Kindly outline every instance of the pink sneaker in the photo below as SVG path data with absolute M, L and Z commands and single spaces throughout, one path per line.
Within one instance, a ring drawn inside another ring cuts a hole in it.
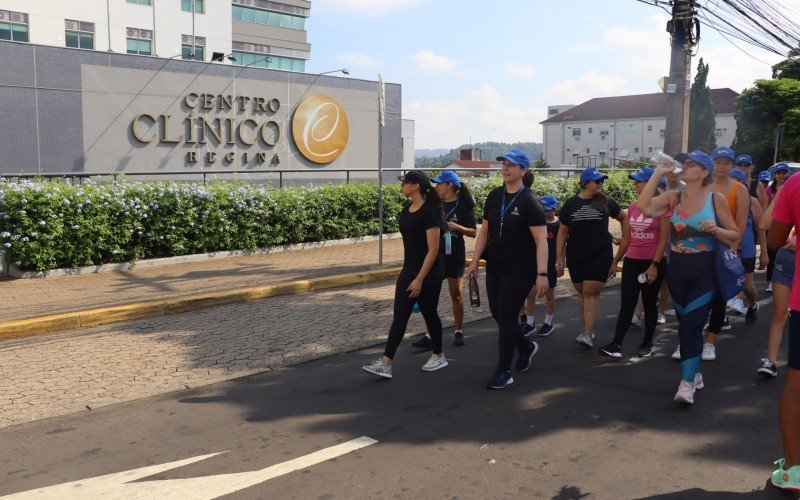
M 693 398 L 695 390 L 694 383 L 689 382 L 684 380 L 681 380 L 679 387 L 674 398 L 674 401 L 683 403 L 688 404 L 693 404 L 694 400 Z
M 694 388 L 695 390 L 699 390 L 704 388 L 704 384 L 702 375 L 699 371 L 695 376 L 694 381 Z

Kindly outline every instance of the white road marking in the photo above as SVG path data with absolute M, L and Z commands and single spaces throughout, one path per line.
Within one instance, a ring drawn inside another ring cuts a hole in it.
M 192 478 L 162 480 L 131 483 L 133 481 L 204 460 L 224 452 L 209 454 L 172 462 L 81 480 L 0 497 L 4 499 L 27 499 L 31 498 L 44 499 L 135 499 L 148 500 L 156 498 L 161 499 L 214 499 L 298 470 L 303 469 L 377 443 L 379 441 L 363 436 L 356 439 L 315 452 L 289 461 L 251 472 L 234 473 Z

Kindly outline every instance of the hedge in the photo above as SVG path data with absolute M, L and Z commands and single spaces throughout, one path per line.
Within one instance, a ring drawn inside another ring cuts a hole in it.
M 287 244 L 374 235 L 378 233 L 377 204 L 377 186 L 373 183 L 281 189 L 241 183 L 211 183 L 206 185 L 171 182 L 148 183 L 121 181 L 108 184 L 74 184 L 64 181 L 13 181 L 0 179 L 0 251 L 5 251 L 7 262 L 20 269 L 42 271 L 57 268 L 70 268 L 151 258 L 231 250 L 241 250 Z M 576 179 L 562 179 L 539 174 L 533 187 L 538 194 L 553 194 L 562 201 L 573 194 L 577 186 Z M 398 231 L 398 215 L 403 202 L 398 182 L 385 186 L 385 232 Z M 632 185 L 623 172 L 612 172 L 605 190 L 622 204 L 630 203 L 634 196 Z M 484 200 L 490 190 L 502 183 L 498 176 L 467 179 L 477 203 L 476 216 L 480 220 Z

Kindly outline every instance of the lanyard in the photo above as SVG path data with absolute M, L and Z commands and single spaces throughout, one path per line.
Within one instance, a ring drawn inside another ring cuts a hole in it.
M 454 207 L 446 214 L 445 219 L 447 221 L 449 221 L 450 217 L 452 216 L 459 206 L 460 200 L 456 200 L 456 203 Z
M 505 188 L 501 200 L 500 225 L 500 237 L 502 237 L 502 231 L 504 222 L 504 218 L 506 214 L 511 208 L 514 204 L 519 195 L 527 188 L 523 185 L 521 188 L 511 200 L 507 208 L 505 204 L 505 197 L 506 193 Z

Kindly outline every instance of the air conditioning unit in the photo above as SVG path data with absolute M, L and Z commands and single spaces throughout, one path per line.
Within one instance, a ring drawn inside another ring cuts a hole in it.
M 79 25 L 78 21 L 72 20 L 65 20 L 65 29 L 68 30 L 77 30 L 79 29 Z
M 10 20 L 10 11 L 0 10 L 0 21 L 6 21 Z

